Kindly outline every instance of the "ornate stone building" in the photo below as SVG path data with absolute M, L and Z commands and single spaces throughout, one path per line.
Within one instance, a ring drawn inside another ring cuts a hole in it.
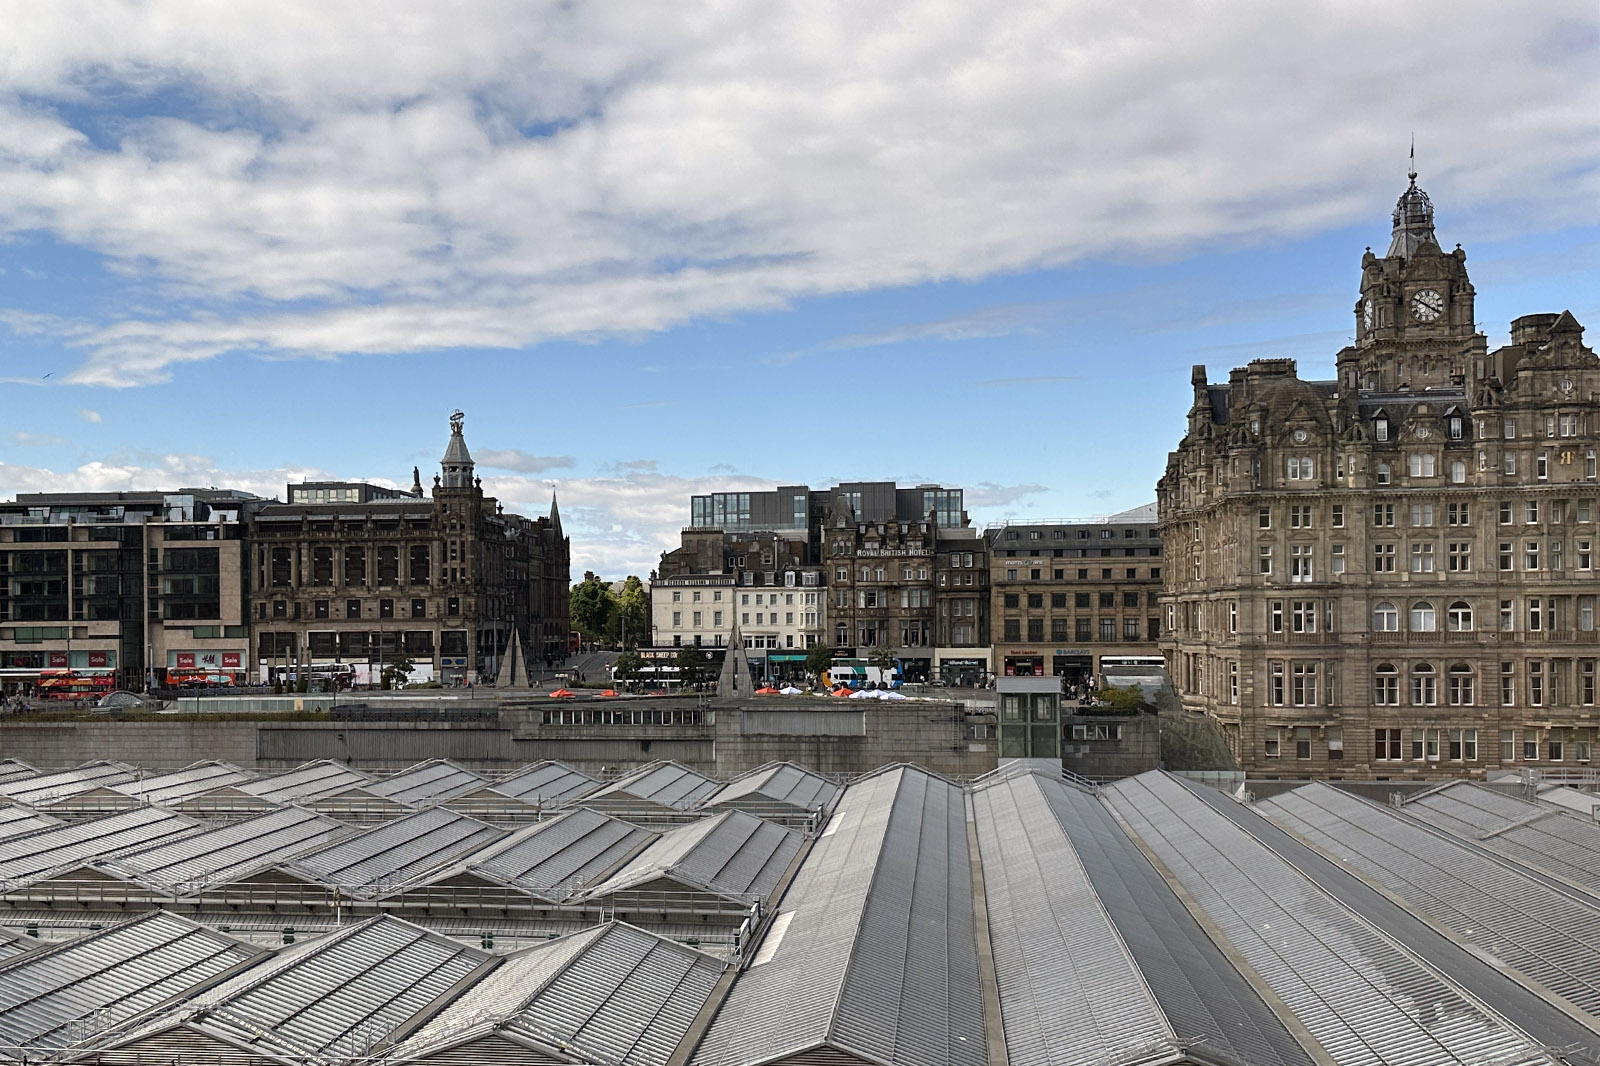
M 262 675 L 300 663 L 344 663 L 364 668 L 406 657 L 425 675 L 452 681 L 492 676 L 514 630 L 530 663 L 562 660 L 567 649 L 570 547 L 553 500 L 549 516 L 531 519 L 509 513 L 482 489 L 463 435 L 463 419 L 458 411 L 451 419 L 451 435 L 430 495 L 425 495 L 416 470 L 409 494 L 356 483 L 289 486 L 289 503 L 264 505 L 251 514 L 251 592 L 257 663 Z
M 1445 252 L 1435 240 L 1432 204 L 1412 177 L 1394 212 L 1391 244 L 1383 256 L 1365 253 L 1354 315 L 1356 343 L 1337 354 L 1335 381 L 1302 381 L 1292 359 L 1258 359 L 1215 386 L 1196 365 L 1188 430 L 1157 485 L 1166 567 L 1164 654 L 1186 707 L 1218 718 L 1244 769 L 1257 776 L 1434 777 L 1510 767 L 1568 770 L 1590 765 L 1596 722 L 1595 544 L 1600 537 L 1596 450 L 1600 429 L 1600 366 L 1571 313 L 1526 315 L 1511 323 L 1511 344 L 1491 352 L 1475 325 L 1473 291 L 1460 247 Z

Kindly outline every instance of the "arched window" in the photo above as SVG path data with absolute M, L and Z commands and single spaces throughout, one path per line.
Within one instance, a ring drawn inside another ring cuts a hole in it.
M 1428 601 L 1417 601 L 1411 605 L 1409 619 L 1409 630 L 1415 633 L 1436 632 L 1436 613 L 1433 604 Z
M 1398 671 L 1392 663 L 1380 663 L 1374 668 L 1373 701 L 1375 705 L 1392 706 L 1399 704 L 1398 691 Z
M 1473 616 L 1473 610 L 1470 604 L 1464 601 L 1455 601 L 1448 606 L 1447 613 L 1447 629 L 1451 632 L 1470 632 L 1474 629 Z
M 1435 473 L 1435 456 L 1430 453 L 1421 453 L 1408 455 L 1408 472 L 1410 477 L 1432 477 Z
M 1373 608 L 1372 627 L 1373 632 L 1398 632 L 1398 613 L 1394 604 L 1389 602 L 1381 602 Z
M 1437 680 L 1434 667 L 1426 662 L 1413 665 L 1411 669 L 1411 702 L 1413 706 L 1432 706 L 1436 704 L 1436 690 Z
M 1390 483 L 1391 475 L 1389 464 L 1380 461 L 1376 468 L 1376 482 L 1380 485 L 1386 485 Z
M 1449 666 L 1447 680 L 1447 697 L 1449 705 L 1458 706 L 1474 706 L 1474 674 L 1472 666 L 1465 663 L 1456 663 Z
M 1456 460 L 1451 463 L 1450 472 L 1450 482 L 1456 484 L 1465 484 L 1467 468 L 1464 461 Z

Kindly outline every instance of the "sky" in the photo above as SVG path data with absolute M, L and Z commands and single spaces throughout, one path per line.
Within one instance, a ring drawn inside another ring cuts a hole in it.
M 1305 376 L 1326 377 L 1352 333 L 1361 253 L 1384 250 L 1412 152 L 1444 246 L 1464 245 L 1488 343 L 1504 344 L 1512 317 L 1567 308 L 1592 328 L 1600 319 L 1600 15 L 1594 0 L 1340 0 L 906 2 L 686 0 L 657 4 L 485 0 L 298 3 L 291 0 L 0 0 L 0 423 L 0 494 L 219 486 L 275 496 L 303 478 L 429 483 L 458 407 L 485 488 L 521 514 L 543 514 L 557 494 L 577 576 L 648 574 L 688 520 L 691 493 L 882 479 L 963 487 L 973 522 L 1086 518 L 1149 503 L 1191 401 L 1190 367 L 1204 363 L 1213 382 L 1252 358 L 1294 357 Z

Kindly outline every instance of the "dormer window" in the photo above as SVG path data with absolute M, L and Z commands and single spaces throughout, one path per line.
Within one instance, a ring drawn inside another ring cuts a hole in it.
M 1380 415 L 1374 419 L 1373 427 L 1374 437 L 1375 441 L 1387 441 L 1389 438 L 1389 422 L 1386 416 Z
M 1465 424 L 1464 418 L 1458 414 L 1452 414 L 1447 421 L 1447 431 L 1449 440 L 1464 440 Z

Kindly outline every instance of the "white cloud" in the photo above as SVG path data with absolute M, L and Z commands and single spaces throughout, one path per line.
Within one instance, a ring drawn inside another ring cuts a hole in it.
M 52 446 L 63 445 L 67 443 L 66 439 L 58 436 L 45 434 L 34 434 L 23 431 L 17 431 L 12 434 L 12 442 L 20 446 Z
M 97 411 L 87 408 L 78 410 L 78 416 L 84 420 L 91 423 L 98 424 L 103 421 L 102 415 Z
M 146 7 L 60 0 L 12 9 L 0 53 L 10 95 L 0 95 L 0 235 L 42 232 L 105 255 L 136 295 L 94 323 L 29 320 L 85 352 L 73 382 L 123 386 L 164 380 L 183 364 L 234 352 L 298 355 L 494 347 L 657 330 L 697 317 L 776 307 L 806 295 L 991 275 L 1096 257 L 1171 257 L 1206 241 L 1241 244 L 1361 221 L 1399 192 L 1405 137 L 1418 130 L 1424 184 L 1451 216 L 1454 240 L 1496 227 L 1590 223 L 1600 216 L 1600 86 L 1592 5 L 1569 0 L 1392 4 L 1324 0 L 1283 11 L 1261 4 L 970 4 L 941 0 L 885 8 L 840 2 L 631 5 L 493 0 L 344 7 L 283 0 Z M 991 335 L 1017 323 L 952 321 L 940 336 Z M 1373 41 L 1424 41 L 1439 63 Z
M 473 455 L 479 466 L 510 470 L 522 473 L 540 473 L 548 470 L 570 468 L 574 466 L 574 459 L 570 456 L 539 456 L 515 449 L 503 450 L 480 450 Z

